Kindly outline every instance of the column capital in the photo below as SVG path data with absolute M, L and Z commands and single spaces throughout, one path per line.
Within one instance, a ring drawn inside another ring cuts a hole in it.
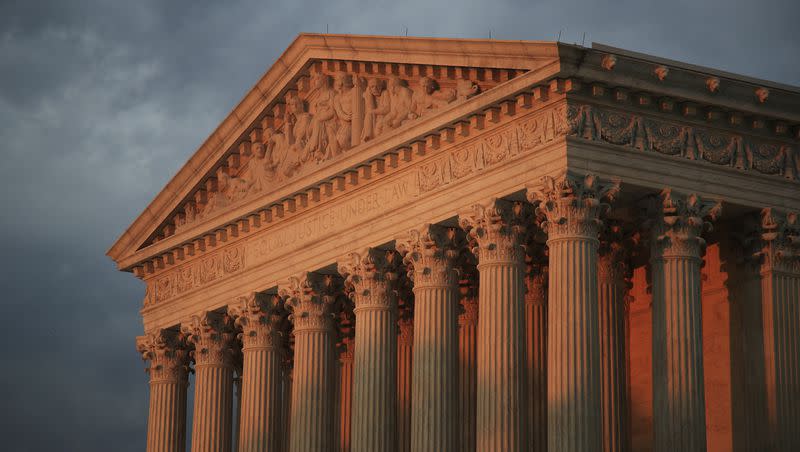
M 532 214 L 530 204 L 495 198 L 484 204 L 475 204 L 469 210 L 459 213 L 459 224 L 468 234 L 469 238 L 477 245 L 471 249 L 479 258 L 479 265 L 497 262 L 522 264 L 524 257 L 524 250 L 522 246 Z
M 146 371 L 149 375 L 151 383 L 163 382 L 178 383 L 188 383 L 189 359 L 189 349 L 185 336 L 178 331 L 158 328 L 147 332 L 145 335 L 136 337 L 136 344 L 137 350 L 145 361 L 149 361 L 149 365 Z
M 711 230 L 711 221 L 715 221 L 721 214 L 722 206 L 720 201 L 705 199 L 696 194 L 687 194 L 679 193 L 669 188 L 664 188 L 658 196 L 652 199 L 647 209 L 652 222 L 652 244 L 655 257 L 675 257 L 700 259 L 705 249 L 706 241 L 700 236 L 705 232 Z
M 761 211 L 760 218 L 760 231 L 761 247 L 757 254 L 761 261 L 761 273 L 774 271 L 785 273 L 800 275 L 800 227 L 797 212 L 786 212 L 771 208 L 766 208 Z
M 536 215 L 546 218 L 541 224 L 542 229 L 548 234 L 550 240 L 562 238 L 583 238 L 596 239 L 601 221 L 601 216 L 605 214 L 609 207 L 609 203 L 616 199 L 620 191 L 620 180 L 603 180 L 592 174 L 583 175 L 567 173 L 559 177 L 544 176 L 539 185 L 527 187 L 527 199 L 536 206 Z
M 199 315 L 192 316 L 190 320 L 182 324 L 182 330 L 187 336 L 187 342 L 195 345 L 193 355 L 196 365 L 233 366 L 234 352 L 232 345 L 235 338 L 235 331 L 231 317 L 224 313 L 205 311 Z
M 539 305 L 546 304 L 547 300 L 548 272 L 548 250 L 545 244 L 540 241 L 534 235 L 530 235 L 526 250 L 525 262 L 526 266 L 525 271 L 525 284 L 526 288 L 525 303 Z
M 455 286 L 457 282 L 457 273 L 453 266 L 465 243 L 463 231 L 455 228 L 431 224 L 427 224 L 417 229 L 412 229 L 404 236 L 397 240 L 396 248 L 404 257 L 403 262 L 410 267 L 408 275 L 414 282 L 414 288 L 430 286 Z
M 259 294 L 254 292 L 246 296 L 238 297 L 236 301 L 228 307 L 228 313 L 234 320 L 235 326 L 241 329 L 240 338 L 243 345 L 243 350 L 254 348 L 273 348 L 280 347 L 283 342 L 283 332 L 287 314 L 283 308 L 283 301 L 279 296 L 271 294 Z
M 304 272 L 291 278 L 283 284 L 279 285 L 279 296 L 284 299 L 286 308 L 290 313 L 289 318 L 294 324 L 295 332 L 306 330 L 332 330 L 333 324 L 332 310 L 338 298 L 342 293 L 343 287 L 341 278 L 337 276 L 310 272 Z
M 602 283 L 609 283 L 621 285 L 625 285 L 627 280 L 632 276 L 630 262 L 633 247 L 638 243 L 638 237 L 625 230 L 624 226 L 620 221 L 610 220 L 605 223 L 599 234 L 598 263 L 598 281 Z
M 375 248 L 367 248 L 357 252 L 352 252 L 338 262 L 338 271 L 345 279 L 345 285 L 352 288 L 351 296 L 355 303 L 355 309 L 377 308 L 390 309 L 396 304 L 396 295 L 394 291 L 402 264 L 402 257 L 395 250 L 383 250 Z

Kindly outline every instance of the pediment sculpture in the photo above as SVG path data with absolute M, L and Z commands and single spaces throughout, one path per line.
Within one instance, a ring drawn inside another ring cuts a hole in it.
M 467 79 L 439 79 L 426 75 L 410 79 L 394 74 L 377 74 L 353 73 L 344 71 L 324 72 L 318 69 L 311 74 L 309 89 L 291 89 L 283 97 L 283 108 L 274 110 L 280 113 L 268 117 L 251 137 L 249 160 L 237 171 L 223 170 L 218 173 L 216 191 L 208 193 L 207 201 L 199 205 L 191 201 L 185 206 L 184 213 L 175 224 L 177 232 L 193 223 L 273 188 L 313 167 L 334 159 L 361 143 L 365 143 L 415 120 L 427 116 L 452 103 L 465 100 L 481 92 L 481 83 Z M 301 83 L 297 83 L 294 88 L 300 88 Z

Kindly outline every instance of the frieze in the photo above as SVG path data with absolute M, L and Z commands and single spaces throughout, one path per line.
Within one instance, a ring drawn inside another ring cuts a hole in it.
M 800 160 L 797 155 L 797 144 L 778 143 L 701 126 L 680 124 L 670 121 L 588 105 L 569 105 L 566 118 L 567 134 L 592 141 L 599 141 L 691 160 L 699 160 L 744 171 L 753 170 L 762 174 L 780 176 L 790 180 L 796 180 L 800 171 Z
M 204 201 L 187 203 L 175 220 L 175 231 L 179 232 L 193 223 L 245 202 L 338 157 L 358 145 L 372 140 L 406 124 L 431 115 L 443 107 L 468 99 L 493 86 L 496 82 L 436 77 L 432 74 L 406 78 L 393 74 L 368 73 L 349 70 L 323 70 L 323 64 L 314 64 L 309 76 L 302 76 L 277 103 L 272 115 L 254 129 L 247 146 L 250 157 L 240 171 L 218 171 L 217 184 Z M 310 87 L 306 82 L 310 77 Z

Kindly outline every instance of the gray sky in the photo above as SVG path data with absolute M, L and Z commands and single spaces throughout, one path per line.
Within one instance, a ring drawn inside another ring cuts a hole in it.
M 0 434 L 8 451 L 144 451 L 147 409 L 147 378 L 133 341 L 143 331 L 138 313 L 145 289 L 132 275 L 117 272 L 104 253 L 299 32 L 324 32 L 327 25 L 331 33 L 402 34 L 404 25 L 413 36 L 486 37 L 490 28 L 497 39 L 555 40 L 561 28 L 564 42 L 592 41 L 800 86 L 800 42 L 796 27 L 800 4 L 795 0 L 751 0 L 593 1 L 483 1 L 468 7 L 467 2 L 401 1 L 393 3 L 348 1 L 288 1 L 278 5 L 255 1 L 64 1 L 0 1 L 0 201 L 0 289 L 5 326 L 0 331 L 0 343 L 4 348 L 0 377 Z

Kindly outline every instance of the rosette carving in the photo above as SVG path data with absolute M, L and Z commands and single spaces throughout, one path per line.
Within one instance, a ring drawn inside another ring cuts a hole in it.
M 761 258 L 762 271 L 775 271 L 800 275 L 800 223 L 796 212 L 783 212 L 770 208 L 764 208 L 761 213 L 760 233 L 762 245 L 756 256 Z
M 337 299 L 342 292 L 342 279 L 334 275 L 327 275 L 310 272 L 304 272 L 298 276 L 290 278 L 288 282 L 279 288 L 279 294 L 285 301 L 286 308 L 290 313 L 289 318 L 294 324 L 295 332 L 303 330 L 331 330 L 333 326 L 333 317 L 332 312 Z
M 281 298 L 275 295 L 270 295 L 253 293 L 249 295 L 238 298 L 235 304 L 229 307 L 228 311 L 235 320 L 234 325 L 243 331 L 239 334 L 244 349 L 253 348 L 270 348 L 282 346 L 286 320 L 286 313 L 283 307 L 283 302 Z
M 456 228 L 427 224 L 420 228 L 410 230 L 407 235 L 397 240 L 397 250 L 404 255 L 403 263 L 409 267 L 408 275 L 414 283 L 415 288 L 426 286 L 455 286 L 458 281 L 458 275 L 454 265 L 465 242 L 463 232 Z
M 526 203 L 509 201 L 500 199 L 493 199 L 487 205 L 475 204 L 470 211 L 459 215 L 459 224 L 467 233 L 469 237 L 477 246 L 471 250 L 479 257 L 479 265 L 489 263 L 501 262 L 522 264 L 524 260 L 524 250 L 522 246 L 527 229 L 526 225 L 530 223 L 531 211 L 530 206 Z
M 696 194 L 682 195 L 668 188 L 661 191 L 659 196 L 654 199 L 650 208 L 650 216 L 655 218 L 653 228 L 653 256 L 693 258 L 700 259 L 705 249 L 706 241 L 700 236 L 711 229 L 711 222 L 717 219 L 721 213 L 722 206 L 719 201 L 704 200 Z
M 182 325 L 182 330 L 187 336 L 187 342 L 195 345 L 193 355 L 196 365 L 206 365 L 233 366 L 235 354 L 233 348 L 235 337 L 235 332 L 232 319 L 224 313 L 206 311 L 200 315 L 194 316 L 186 323 Z
M 580 237 L 596 239 L 599 229 L 602 224 L 601 218 L 607 211 L 610 203 L 617 197 L 620 190 L 620 180 L 601 181 L 596 175 L 575 175 L 567 173 L 563 177 L 555 178 L 548 176 L 543 177 L 540 187 L 529 187 L 527 195 L 529 200 L 536 208 L 535 212 L 537 216 L 543 217 L 541 224 L 542 229 L 547 233 L 550 240 L 568 237 Z
M 188 383 L 189 361 L 189 348 L 184 336 L 179 331 L 160 329 L 156 329 L 136 338 L 136 344 L 137 350 L 145 361 L 149 361 L 149 365 L 146 370 L 150 376 L 150 382 Z
M 374 248 L 368 248 L 358 252 L 350 253 L 338 263 L 338 271 L 345 279 L 345 285 L 352 289 L 350 294 L 355 303 L 355 310 L 366 308 L 393 308 L 396 303 L 396 294 L 395 290 L 399 271 L 403 260 L 395 250 L 382 250 Z

